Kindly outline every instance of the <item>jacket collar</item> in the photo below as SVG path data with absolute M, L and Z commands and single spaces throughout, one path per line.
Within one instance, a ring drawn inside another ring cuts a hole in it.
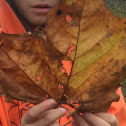
M 14 10 L 14 5 L 12 1 L 13 0 L 1 0 L 1 25 L 2 31 L 10 34 L 18 34 L 26 32 L 25 27 L 24 29 L 22 22 L 21 24 L 20 18 L 17 13 L 15 9 Z

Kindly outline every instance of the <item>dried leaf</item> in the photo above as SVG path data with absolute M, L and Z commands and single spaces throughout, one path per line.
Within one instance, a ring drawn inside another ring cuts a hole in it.
M 73 1 L 74 0 L 66 0 L 66 4 L 68 5 L 72 5 Z
M 73 0 L 71 5 L 68 6 L 65 0 L 64 0 L 61 5 L 52 10 L 49 14 L 50 19 L 50 23 L 45 26 L 42 30 L 42 32 L 35 31 L 34 33 L 30 34 L 11 35 L 3 33 L 0 34 L 0 41 L 2 41 L 0 51 L 0 94 L 5 94 L 9 102 L 10 99 L 14 99 L 31 102 L 36 104 L 47 98 L 54 98 L 60 104 L 67 104 L 76 109 L 76 111 L 82 112 L 86 111 L 95 112 L 103 111 L 107 109 L 113 101 L 118 101 L 119 97 L 116 93 L 117 88 L 120 86 L 120 82 L 126 77 L 126 71 L 123 66 L 126 66 L 126 47 L 125 43 L 126 39 L 126 18 L 119 18 L 114 16 L 105 6 L 104 0 L 92 1 L 94 0 Z M 57 14 L 57 9 L 62 11 L 61 15 Z M 74 25 L 69 24 L 73 19 Z M 78 108 L 74 104 L 79 104 Z M 68 67 L 68 63 L 69 65 L 69 70 Z M 70 15 L 70 17 L 66 16 Z

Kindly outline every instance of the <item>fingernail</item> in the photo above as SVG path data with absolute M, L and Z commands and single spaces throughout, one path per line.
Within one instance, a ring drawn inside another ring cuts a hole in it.
M 49 99 L 46 101 L 47 105 L 49 104 L 51 108 L 54 108 L 57 104 L 57 102 L 53 99 Z
M 56 104 L 56 101 L 53 99 L 48 99 L 48 102 L 51 104 Z
M 59 108 L 59 110 L 65 114 L 66 114 L 66 109 L 62 108 Z

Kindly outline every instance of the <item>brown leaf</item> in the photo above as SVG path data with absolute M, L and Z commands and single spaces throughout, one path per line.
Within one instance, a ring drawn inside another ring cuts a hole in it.
M 15 99 L 24 101 L 28 101 L 32 103 L 38 103 L 46 98 L 53 98 L 60 103 L 68 104 L 76 109 L 76 111 L 82 112 L 86 111 L 95 112 L 104 111 L 114 101 L 118 101 L 119 97 L 116 93 L 117 88 L 120 86 L 120 82 L 126 77 L 126 70 L 122 68 L 126 65 L 126 22 L 126 18 L 119 18 L 114 16 L 105 6 L 104 0 L 92 1 L 94 0 L 74 0 L 69 4 L 64 0 L 61 5 L 52 10 L 49 14 L 50 19 L 50 23 L 43 28 L 41 32 L 36 31 L 30 35 L 28 33 L 24 34 L 16 35 L 11 35 L 3 33 L 0 34 L 0 41 L 3 41 L 1 45 L 0 55 L 0 73 L 1 71 L 0 80 L 0 94 L 4 94 L 9 99 Z M 66 63 L 72 64 L 72 71 L 70 67 L 66 69 Z M 63 13 L 57 14 L 57 10 L 59 10 Z M 76 108 L 73 104 L 78 104 L 80 105 Z
M 44 43 L 43 39 L 41 38 L 26 34 L 16 35 L 11 35 L 3 33 L 1 33 L 1 38 L 5 40 L 2 44 L 1 48 L 1 52 L 0 54 L 7 56 L 4 59 L 2 55 L 2 59 L 0 61 L 0 65 L 2 70 L 13 79 L 16 79 L 17 83 L 23 83 L 23 87 L 24 85 L 28 88 L 32 82 L 32 86 L 36 86 L 43 90 L 39 93 L 45 94 L 38 98 L 42 99 L 41 97 L 47 98 L 46 97 L 47 94 L 50 98 L 54 97 L 57 101 L 61 95 L 62 96 L 64 89 L 62 89 L 58 88 L 59 84 L 61 83 L 65 85 L 67 84 L 67 78 L 68 78 L 67 74 L 60 71 L 60 67 L 62 67 L 61 59 L 65 59 L 69 59 L 68 58 L 57 51 L 53 46 L 49 45 L 51 43 Z M 29 86 L 26 86 L 25 81 L 29 81 L 31 82 L 27 82 Z M 23 80 L 25 75 L 27 78 L 24 82 Z M 14 66 L 12 67 L 10 66 L 10 62 Z M 38 81 L 37 76 L 41 77 Z M 4 62 L 6 62 L 9 64 L 4 64 Z M 35 91 L 36 88 L 31 89 Z M 15 68 L 16 66 L 16 71 L 14 70 Z M 54 90 L 58 90 L 56 91 L 54 93 Z M 35 35 L 36 33 L 32 34 Z

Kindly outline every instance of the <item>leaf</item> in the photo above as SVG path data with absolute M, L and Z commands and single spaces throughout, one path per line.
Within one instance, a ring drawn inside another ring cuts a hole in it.
M 92 0 L 73 0 L 71 5 L 66 4 L 66 1 L 64 0 L 61 6 L 58 6 L 52 10 L 49 14 L 50 19 L 50 23 L 45 26 L 41 31 L 36 31 L 31 34 L 27 33 L 18 35 L 12 35 L 4 33 L 0 33 L 0 41 L 2 41 L 1 46 L 0 55 L 0 94 L 4 94 L 8 100 L 15 99 L 25 101 L 36 104 L 43 100 L 47 98 L 53 98 L 60 104 L 67 104 L 75 108 L 77 111 L 82 112 L 86 111 L 95 112 L 104 111 L 114 101 L 118 101 L 119 97 L 116 93 L 117 88 L 120 86 L 120 82 L 126 77 L 126 71 L 123 66 L 126 66 L 126 47 L 125 43 L 126 39 L 126 18 L 119 18 L 114 16 L 105 6 L 104 0 L 98 0 L 97 2 Z M 74 25 L 70 25 L 66 19 L 67 15 L 74 21 Z M 62 12 L 60 15 L 56 13 L 59 8 Z M 76 109 L 73 104 L 80 104 Z
M 59 70 L 62 66 L 62 62 L 58 62 L 63 58 L 68 60 L 68 58 L 58 52 L 53 46 L 49 45 L 49 40 L 48 43 L 44 43 L 44 42 L 41 38 L 37 38 L 31 35 L 26 34 L 16 35 L 8 35 L 10 34 L 1 33 L 1 37 L 6 37 L 6 39 L 1 47 L 1 55 L 5 55 L 6 56 L 3 61 L 3 56 L 1 56 L 1 60 L 0 65 L 1 63 L 1 69 L 13 79 L 14 79 L 19 83 L 23 84 L 27 83 L 29 84 L 25 88 L 33 85 L 34 86 L 38 85 L 40 89 L 44 90 L 39 93 L 41 94 L 45 93 L 40 97 L 46 97 L 46 95 L 53 98 L 58 99 L 60 94 L 62 94 L 62 90 L 57 88 L 60 83 L 66 84 L 68 76 L 64 73 L 63 73 Z M 26 76 L 26 80 L 21 80 L 25 78 L 22 76 Z M 40 79 L 36 79 L 37 76 L 40 76 Z M 11 64 L 16 67 L 11 67 L 10 64 Z M 53 91 L 57 89 L 57 93 Z M 8 61 L 8 64 L 3 63 Z M 8 66 L 10 70 L 10 71 L 7 70 Z M 55 58 L 57 56 L 58 60 Z M 31 82 L 26 82 L 29 80 Z M 53 73 L 54 71 L 55 75 Z
M 74 0 L 66 0 L 66 3 L 67 5 L 71 5 L 73 1 Z

